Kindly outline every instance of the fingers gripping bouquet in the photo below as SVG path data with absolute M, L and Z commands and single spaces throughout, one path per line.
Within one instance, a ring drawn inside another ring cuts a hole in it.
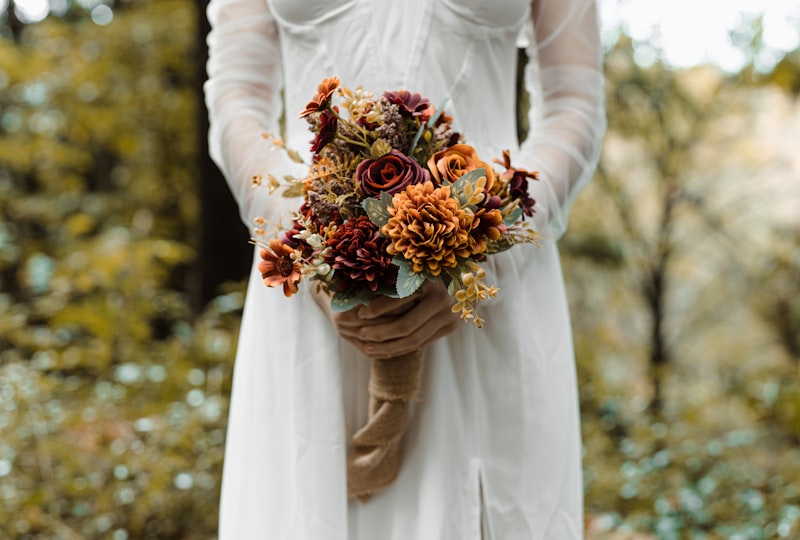
M 425 280 L 441 280 L 455 300 L 453 311 L 480 328 L 485 322 L 476 312 L 476 303 L 496 296 L 498 289 L 485 283 L 485 273 L 478 264 L 489 256 L 521 243 L 539 244 L 539 236 L 524 219 L 533 215 L 535 202 L 528 194 L 528 180 L 537 180 L 537 173 L 512 167 L 508 150 L 495 163 L 503 167 L 499 173 L 453 130 L 449 116 L 418 94 L 402 90 L 376 96 L 361 89 L 341 87 L 338 77 L 324 79 L 300 116 L 306 119 L 314 136 L 311 145 L 312 160 L 306 178 L 254 177 L 254 183 L 274 191 L 287 184 L 284 195 L 304 197 L 289 231 L 280 231 L 267 242 L 264 219 L 256 220 L 255 241 L 262 246 L 259 269 L 267 287 L 282 286 L 285 296 L 295 294 L 302 279 L 316 281 L 329 292 L 333 310 L 345 311 L 380 295 L 401 298 L 414 294 Z M 421 351 L 398 358 L 372 359 L 370 421 L 353 436 L 353 447 L 348 462 L 348 492 L 362 500 L 392 482 L 400 469 L 400 439 L 408 422 L 409 402 L 419 390 Z M 286 150 L 293 159 L 303 162 L 296 152 Z M 284 146 L 278 138 L 272 144 Z

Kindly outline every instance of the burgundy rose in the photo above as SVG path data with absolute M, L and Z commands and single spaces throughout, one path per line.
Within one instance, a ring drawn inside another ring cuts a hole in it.
M 386 252 L 386 246 L 390 240 L 380 235 L 378 228 L 368 217 L 363 215 L 358 218 L 349 220 L 342 224 L 327 244 L 329 249 L 326 253 L 325 260 L 335 271 L 335 275 L 340 285 L 340 290 L 345 291 L 354 288 L 366 287 L 372 291 L 377 291 L 379 287 L 395 285 L 397 277 L 397 267 L 392 264 L 392 258 Z
M 408 185 L 420 183 L 429 180 L 429 172 L 418 164 L 415 160 L 396 150 L 392 150 L 391 152 L 375 160 L 367 159 L 361 162 L 357 167 L 355 175 L 362 194 L 367 197 L 378 197 L 384 191 L 393 194 L 403 190 Z
M 320 125 L 316 136 L 312 141 L 311 152 L 317 154 L 329 143 L 335 138 L 338 124 L 338 120 L 336 114 L 329 110 L 321 112 L 319 119 Z
M 407 116 L 422 116 L 432 106 L 428 99 L 423 97 L 418 93 L 411 93 L 406 90 L 392 92 L 384 92 L 383 96 L 391 103 L 399 106 L 401 113 Z

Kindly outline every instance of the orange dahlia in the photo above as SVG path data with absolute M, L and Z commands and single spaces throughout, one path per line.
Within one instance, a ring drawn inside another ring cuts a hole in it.
M 304 110 L 300 113 L 299 118 L 303 118 L 313 113 L 324 109 L 328 104 L 333 93 L 338 87 L 340 83 L 340 79 L 334 76 L 334 77 L 325 78 L 318 86 L 317 91 L 312 98 L 307 104 Z
M 295 249 L 278 239 L 270 239 L 269 248 L 262 249 L 260 253 L 261 260 L 258 267 L 265 284 L 270 287 L 283 286 L 284 296 L 289 297 L 298 292 L 298 284 L 301 279 L 301 265 L 292 258 Z
M 414 273 L 425 272 L 432 276 L 439 276 L 444 268 L 453 268 L 457 266 L 459 257 L 466 258 L 477 252 L 472 250 L 476 244 L 470 236 L 473 216 L 463 210 L 455 199 L 451 197 L 450 187 L 435 187 L 432 182 L 428 181 L 421 184 L 411 184 L 403 191 L 394 195 L 391 205 L 387 210 L 391 216 L 380 232 L 391 240 L 386 249 L 390 255 L 400 255 L 410 263 Z

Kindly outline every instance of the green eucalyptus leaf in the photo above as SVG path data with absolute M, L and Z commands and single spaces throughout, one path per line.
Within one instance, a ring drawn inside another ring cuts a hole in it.
M 408 155 L 413 155 L 414 151 L 416 148 L 426 128 L 426 124 L 423 123 L 418 130 L 413 138 L 412 143 L 409 149 Z
M 511 226 L 517 222 L 521 218 L 522 214 L 522 209 L 517 205 L 512 212 L 504 217 L 503 222 L 506 227 Z
M 467 198 L 465 194 L 465 188 L 468 184 L 473 185 L 477 180 L 486 175 L 485 168 L 481 167 L 468 172 L 463 175 L 454 182 L 451 186 L 451 195 L 459 201 L 460 205 L 465 205 L 467 201 Z
M 447 96 L 443 101 L 441 105 L 436 111 L 434 115 L 428 120 L 427 125 L 429 127 L 433 127 L 443 113 L 445 108 L 449 101 Z
M 447 286 L 447 289 L 448 293 L 451 297 L 455 297 L 455 295 L 458 290 L 459 283 L 455 280 L 451 280 Z
M 371 296 L 367 293 L 351 294 L 336 292 L 331 299 L 331 307 L 334 312 L 342 312 L 347 311 L 359 305 L 368 305 Z
M 362 201 L 362 207 L 365 211 L 372 222 L 379 228 L 386 224 L 391 216 L 390 215 L 388 209 L 392 201 L 392 195 L 386 192 L 382 192 L 380 199 L 372 198 L 367 198 Z
M 425 282 L 425 275 L 413 272 L 410 265 L 405 259 L 395 258 L 392 262 L 399 267 L 397 282 L 397 293 L 399 298 L 404 298 L 409 296 L 415 292 Z
M 484 167 L 481 167 L 468 172 L 463 175 L 454 183 L 454 187 L 462 189 L 468 183 L 473 184 L 482 177 L 486 176 L 486 171 Z

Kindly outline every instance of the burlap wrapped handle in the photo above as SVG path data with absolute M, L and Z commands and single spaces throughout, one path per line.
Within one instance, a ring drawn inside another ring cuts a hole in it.
M 408 425 L 410 413 L 410 403 L 418 394 L 420 387 L 422 363 L 422 350 L 387 359 L 372 359 L 369 387 L 370 396 L 368 421 L 352 438 L 353 447 L 349 456 L 347 469 L 348 481 L 348 496 L 366 502 L 373 493 L 391 484 L 398 475 L 402 459 L 401 452 L 402 437 Z

